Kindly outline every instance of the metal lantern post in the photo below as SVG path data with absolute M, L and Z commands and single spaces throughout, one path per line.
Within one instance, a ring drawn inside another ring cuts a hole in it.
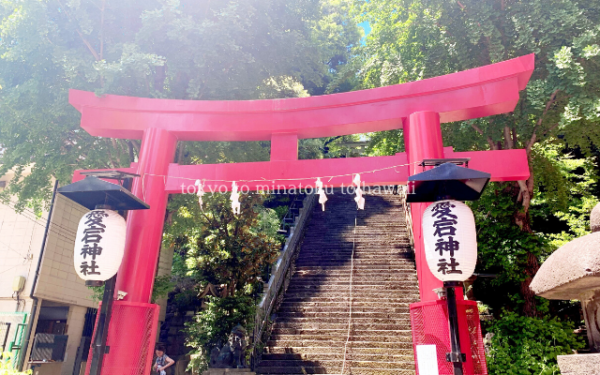
M 79 204 L 89 209 L 107 216 L 116 211 L 125 219 L 129 210 L 149 209 L 148 205 L 136 197 L 129 191 L 131 187 L 133 178 L 138 175 L 119 171 L 103 171 L 101 172 L 88 172 L 85 179 L 58 189 L 59 193 Z M 92 360 L 90 370 L 90 375 L 97 375 L 101 374 L 104 355 L 109 353 L 109 349 L 106 345 L 109 325 L 115 293 L 116 273 L 123 257 L 123 251 L 125 244 L 125 231 L 123 227 L 122 244 L 115 244 L 122 247 L 118 255 L 121 259 L 113 259 L 113 269 L 109 271 L 109 276 L 96 275 L 94 281 L 82 274 L 75 263 L 76 270 L 81 277 L 85 277 L 87 286 L 104 286 L 104 293 L 94 335 L 94 340 L 92 344 Z M 78 230 L 78 240 L 81 234 L 90 228 L 80 230 L 88 214 L 83 217 Z M 118 185 L 101 180 L 100 178 L 119 181 Z M 105 232 L 108 228 L 103 223 L 103 229 L 92 228 L 93 230 Z M 100 255 L 102 251 L 111 250 L 99 248 L 94 254 Z M 76 241 L 75 247 L 77 255 L 80 240 Z M 95 261 L 91 261 L 92 265 L 96 266 Z
M 462 286 L 462 282 L 471 277 L 474 271 L 477 257 L 477 243 L 474 217 L 470 209 L 461 201 L 479 199 L 490 178 L 490 174 L 458 166 L 463 165 L 468 166 L 468 159 L 431 159 L 422 161 L 423 170 L 430 165 L 435 168 L 409 177 L 413 194 L 408 194 L 407 202 L 435 202 L 423 212 L 422 230 L 427 263 L 430 270 L 435 277 L 442 281 L 447 303 L 451 351 L 446 354 L 446 361 L 451 362 L 455 375 L 463 375 L 463 363 L 467 361 L 467 355 L 461 351 L 460 332 L 456 293 L 455 289 Z

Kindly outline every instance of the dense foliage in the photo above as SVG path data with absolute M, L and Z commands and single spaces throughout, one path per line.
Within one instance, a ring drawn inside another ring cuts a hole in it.
M 261 277 L 265 270 L 277 257 L 281 244 L 277 231 L 280 221 L 275 210 L 264 207 L 264 201 L 268 196 L 258 193 L 241 194 L 241 215 L 233 215 L 228 194 L 205 194 L 201 210 L 196 195 L 179 195 L 171 201 L 169 207 L 170 214 L 163 240 L 165 246 L 172 246 L 176 253 L 176 261 L 173 269 L 179 296 L 173 303 L 182 305 L 182 311 L 197 310 L 193 320 L 186 325 L 187 343 L 199 355 L 194 363 L 194 369 L 205 366 L 210 352 L 215 346 L 224 344 L 233 327 L 240 324 L 250 331 L 253 325 L 255 300 L 262 285 Z M 193 301 L 199 298 L 205 299 L 202 309 Z M 187 299 L 186 295 L 191 296 L 192 300 Z
M 248 292 L 247 288 L 257 282 L 261 274 L 261 266 L 272 263 L 276 259 L 281 244 L 275 237 L 279 222 L 270 220 L 262 205 L 264 197 L 258 193 L 243 194 L 240 200 L 243 214 L 233 215 L 228 195 L 216 193 L 204 197 L 204 209 L 200 211 L 197 203 L 193 209 L 198 211 L 199 218 L 198 223 L 200 230 L 189 239 L 186 257 L 187 275 L 195 279 L 198 283 L 222 286 L 219 295 L 223 297 L 229 297 Z M 187 215 L 190 211 L 190 206 L 179 206 L 178 214 Z
M 237 1 L 145 0 L 118 1 L 68 0 L 2 0 L 0 4 L 0 142 L 2 149 L 0 176 L 13 168 L 17 174 L 0 197 L 7 199 L 11 195 L 18 196 L 17 210 L 31 205 L 39 212 L 51 194 L 51 178 L 57 178 L 64 183 L 69 181 L 74 169 L 111 168 L 128 165 L 136 159 L 141 144 L 136 140 L 94 138 L 79 128 L 79 114 L 68 102 L 68 89 L 79 89 L 104 93 L 162 98 L 197 99 L 248 99 L 299 96 L 322 92 L 339 65 L 346 61 L 349 49 L 359 38 L 358 27 L 347 19 L 342 1 L 292 0 L 288 1 L 266 0 Z M 193 152 L 188 157 L 196 160 L 203 159 L 205 152 Z M 23 178 L 22 172 L 31 167 L 31 173 Z M 254 150 L 257 144 L 245 146 Z M 185 151 L 180 147 L 180 158 Z
M 514 313 L 507 313 L 493 323 L 489 330 L 493 334 L 488 355 L 488 369 L 491 374 L 524 375 L 553 375 L 560 372 L 556 363 L 556 355 L 569 354 L 586 346 L 583 342 L 573 334 L 573 324 L 561 321 L 555 318 L 547 319 L 520 316 Z
M 239 324 L 243 326 L 247 331 L 251 333 L 254 325 L 255 301 L 249 296 L 242 295 L 222 298 L 212 296 L 206 297 L 205 306 L 194 318 L 193 322 L 188 325 L 187 332 L 189 338 L 187 344 L 193 348 L 198 350 L 198 352 L 203 354 L 196 357 L 192 364 L 193 368 L 202 370 L 207 367 L 208 361 L 208 356 L 212 348 L 216 347 L 221 348 L 227 341 L 229 335 L 233 328 Z
M 5 352 L 1 353 L 0 362 L 0 374 L 5 375 L 32 375 L 32 369 L 25 372 L 21 372 L 16 369 L 14 358 L 12 352 Z

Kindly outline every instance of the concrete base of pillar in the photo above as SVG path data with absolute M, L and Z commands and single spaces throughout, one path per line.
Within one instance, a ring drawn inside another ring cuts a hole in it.
M 563 355 L 557 357 L 559 367 L 561 371 L 562 375 L 600 375 L 600 354 L 578 354 L 574 355 Z
M 211 368 L 203 372 L 203 375 L 255 375 L 255 372 L 253 372 L 249 369 L 243 369 L 223 368 Z

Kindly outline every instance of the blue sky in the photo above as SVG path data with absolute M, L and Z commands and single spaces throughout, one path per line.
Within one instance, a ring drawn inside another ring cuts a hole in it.
M 365 36 L 361 41 L 361 44 L 365 45 L 365 37 L 371 32 L 371 28 L 369 22 L 367 21 L 365 21 L 357 25 L 363 28 Z

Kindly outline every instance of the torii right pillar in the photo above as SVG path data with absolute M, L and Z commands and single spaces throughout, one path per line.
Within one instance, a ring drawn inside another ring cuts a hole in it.
M 454 375 L 453 364 L 446 360 L 446 353 L 451 352 L 449 325 L 446 302 L 440 299 L 435 290 L 443 288 L 443 283 L 432 274 L 427 264 L 422 233 L 422 217 L 425 210 L 432 203 L 410 203 L 413 223 L 414 247 L 421 302 L 410 305 L 411 322 L 417 374 L 426 375 Z M 410 115 L 403 124 L 405 144 L 411 176 L 424 171 L 419 163 L 425 159 L 444 159 L 444 152 L 439 113 L 434 112 L 417 112 Z M 461 350 L 467 359 L 463 364 L 463 374 L 468 375 L 488 375 L 476 301 L 464 301 L 462 288 L 456 289 Z M 433 369 L 436 364 L 438 372 Z

